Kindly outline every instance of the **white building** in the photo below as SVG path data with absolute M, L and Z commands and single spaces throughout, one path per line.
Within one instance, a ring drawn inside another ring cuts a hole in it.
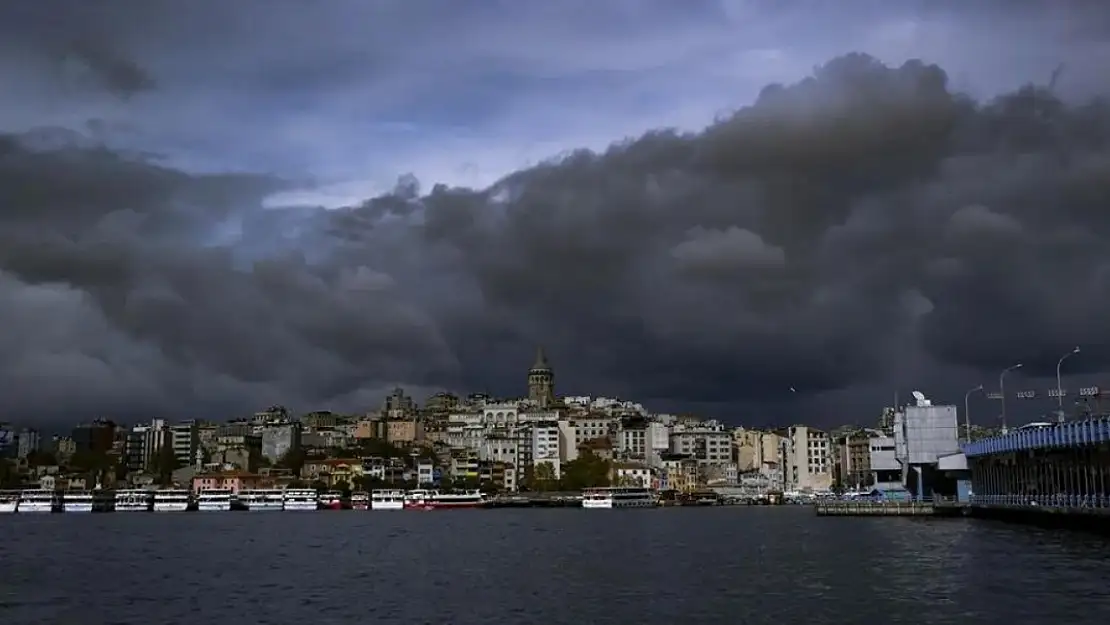
M 533 466 L 537 466 L 546 463 L 552 465 L 554 474 L 553 479 L 561 478 L 560 431 L 557 423 L 551 422 L 531 424 L 531 454 Z

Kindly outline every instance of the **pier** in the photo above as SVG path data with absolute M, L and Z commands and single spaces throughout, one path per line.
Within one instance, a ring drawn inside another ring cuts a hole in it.
M 930 501 L 830 501 L 814 503 L 817 516 L 932 516 L 938 514 L 938 508 Z
M 1104 416 L 1012 432 L 962 445 L 971 474 L 970 506 L 973 516 L 1064 525 L 1096 525 L 1110 530 L 1110 417 Z

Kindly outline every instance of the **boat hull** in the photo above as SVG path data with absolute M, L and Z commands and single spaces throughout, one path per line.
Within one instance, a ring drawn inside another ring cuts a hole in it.
M 168 503 L 170 502 L 163 503 L 155 502 L 153 509 L 154 512 L 185 512 L 188 508 L 188 502 L 176 502 Z
M 403 510 L 405 507 L 403 502 L 399 501 L 377 501 L 371 503 L 371 510 Z
M 21 501 L 17 510 L 20 513 L 48 513 L 53 512 L 53 504 L 46 502 L 35 502 Z
M 279 511 L 283 510 L 283 504 L 276 502 L 274 503 L 250 503 L 245 505 L 245 509 L 250 512 L 256 512 Z
M 79 503 L 63 503 L 63 512 L 68 513 L 91 513 L 93 510 L 93 504 L 90 502 L 83 502 Z
M 291 511 L 318 511 L 318 505 L 314 502 L 285 502 L 284 506 L 284 510 Z
M 456 509 L 474 509 L 482 507 L 482 500 L 476 501 L 454 502 L 429 501 L 406 503 L 404 509 L 425 510 Z
M 0 514 L 9 514 L 17 512 L 18 508 L 18 502 L 2 502 L 0 505 Z
M 113 509 L 116 512 L 150 512 L 150 505 L 139 503 L 116 503 Z
M 332 501 L 334 502 L 321 502 L 319 506 L 320 510 L 343 510 L 342 502 Z
M 231 505 L 230 501 L 226 501 L 222 502 L 199 502 L 196 510 L 204 512 L 229 511 L 231 510 Z

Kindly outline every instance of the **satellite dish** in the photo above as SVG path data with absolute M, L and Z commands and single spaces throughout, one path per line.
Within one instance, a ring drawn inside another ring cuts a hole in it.
M 916 390 L 912 392 L 912 396 L 918 401 L 922 401 L 926 399 L 925 395 L 921 392 Z

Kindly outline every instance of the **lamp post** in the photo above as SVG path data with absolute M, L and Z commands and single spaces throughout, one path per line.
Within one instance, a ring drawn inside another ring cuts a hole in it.
M 972 393 L 983 391 L 985 386 L 980 385 L 968 390 L 965 394 L 965 410 L 964 414 L 965 420 L 965 442 L 970 443 L 970 421 L 969 398 Z
M 1002 433 L 1006 434 L 1008 431 L 1006 419 L 1004 380 L 1007 373 L 1013 370 L 1019 369 L 1023 367 L 1022 362 L 1011 366 L 1005 369 L 1000 373 L 999 380 L 999 384 L 1001 399 L 1001 419 Z
M 1064 420 L 1063 398 L 1061 374 L 1061 369 L 1062 365 L 1066 359 L 1080 352 L 1080 349 L 1077 345 L 1073 350 L 1063 355 L 1059 360 L 1056 368 L 1057 386 L 1058 412 L 1057 416 L 1060 423 Z

